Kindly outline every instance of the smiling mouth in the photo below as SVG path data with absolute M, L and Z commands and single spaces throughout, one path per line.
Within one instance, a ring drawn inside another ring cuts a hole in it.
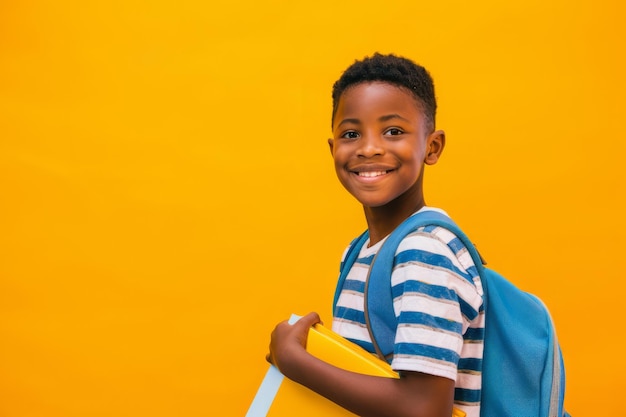
M 356 174 L 360 177 L 371 178 L 385 175 L 390 171 L 364 171 L 362 172 L 357 172 Z

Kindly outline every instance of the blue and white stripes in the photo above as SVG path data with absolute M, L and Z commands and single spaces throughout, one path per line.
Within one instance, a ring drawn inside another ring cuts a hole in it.
M 479 416 L 484 327 L 482 288 L 475 266 L 467 250 L 452 233 L 443 228 L 428 226 L 408 235 L 400 244 L 396 252 L 391 280 L 394 309 L 398 322 L 392 366 L 396 371 L 417 371 L 445 377 L 456 381 L 455 404 L 471 416 Z M 364 317 L 364 287 L 372 260 L 384 241 L 367 248 L 367 242 L 361 249 L 357 260 L 348 274 L 338 300 L 333 325 L 333 330 L 370 351 L 374 350 Z

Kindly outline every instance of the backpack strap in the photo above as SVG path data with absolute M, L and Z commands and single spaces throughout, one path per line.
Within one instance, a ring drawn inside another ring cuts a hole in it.
M 366 230 L 357 238 L 352 241 L 344 258 L 340 266 L 340 275 L 336 286 L 332 308 L 334 313 L 336 313 L 337 303 L 343 287 L 346 277 L 352 266 L 356 261 L 362 247 L 369 237 L 369 232 Z
M 446 215 L 436 210 L 422 210 L 408 218 L 391 233 L 378 252 L 372 263 L 366 283 L 365 290 L 365 318 L 370 335 L 378 356 L 382 359 L 389 358 L 393 353 L 394 343 L 397 326 L 397 320 L 393 306 L 393 298 L 391 290 L 391 273 L 397 248 L 402 240 L 410 233 L 421 227 L 431 225 L 443 227 L 456 235 L 468 250 L 481 276 L 482 275 L 483 263 L 482 258 L 469 239 L 453 221 Z

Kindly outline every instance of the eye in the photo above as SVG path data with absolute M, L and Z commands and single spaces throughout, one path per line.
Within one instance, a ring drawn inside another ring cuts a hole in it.
M 385 135 L 394 136 L 400 135 L 404 133 L 405 132 L 398 128 L 391 128 L 385 131 Z
M 354 131 L 347 131 L 340 136 L 341 138 L 350 139 L 355 139 L 359 137 L 359 136 L 358 132 Z

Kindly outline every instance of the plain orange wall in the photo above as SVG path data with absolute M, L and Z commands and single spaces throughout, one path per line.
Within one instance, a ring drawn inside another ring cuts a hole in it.
M 440 108 L 437 126 L 447 131 L 448 144 L 442 162 L 427 169 L 427 203 L 446 208 L 472 236 L 493 267 L 547 302 L 557 323 L 568 371 L 567 408 L 576 416 L 616 415 L 626 373 L 619 336 L 623 284 L 624 184 L 624 5 L 615 1 L 360 2 L 291 2 L 113 1 L 6 1 L 0 4 L 0 390 L 0 417 L 166 416 L 243 416 L 268 365 L 263 361 L 272 327 L 291 314 L 318 310 L 327 321 L 341 250 L 364 226 L 360 207 L 343 191 L 335 178 L 325 138 L 330 135 L 330 87 L 342 70 L 354 60 L 376 51 L 400 53 L 426 65 L 435 77 Z

